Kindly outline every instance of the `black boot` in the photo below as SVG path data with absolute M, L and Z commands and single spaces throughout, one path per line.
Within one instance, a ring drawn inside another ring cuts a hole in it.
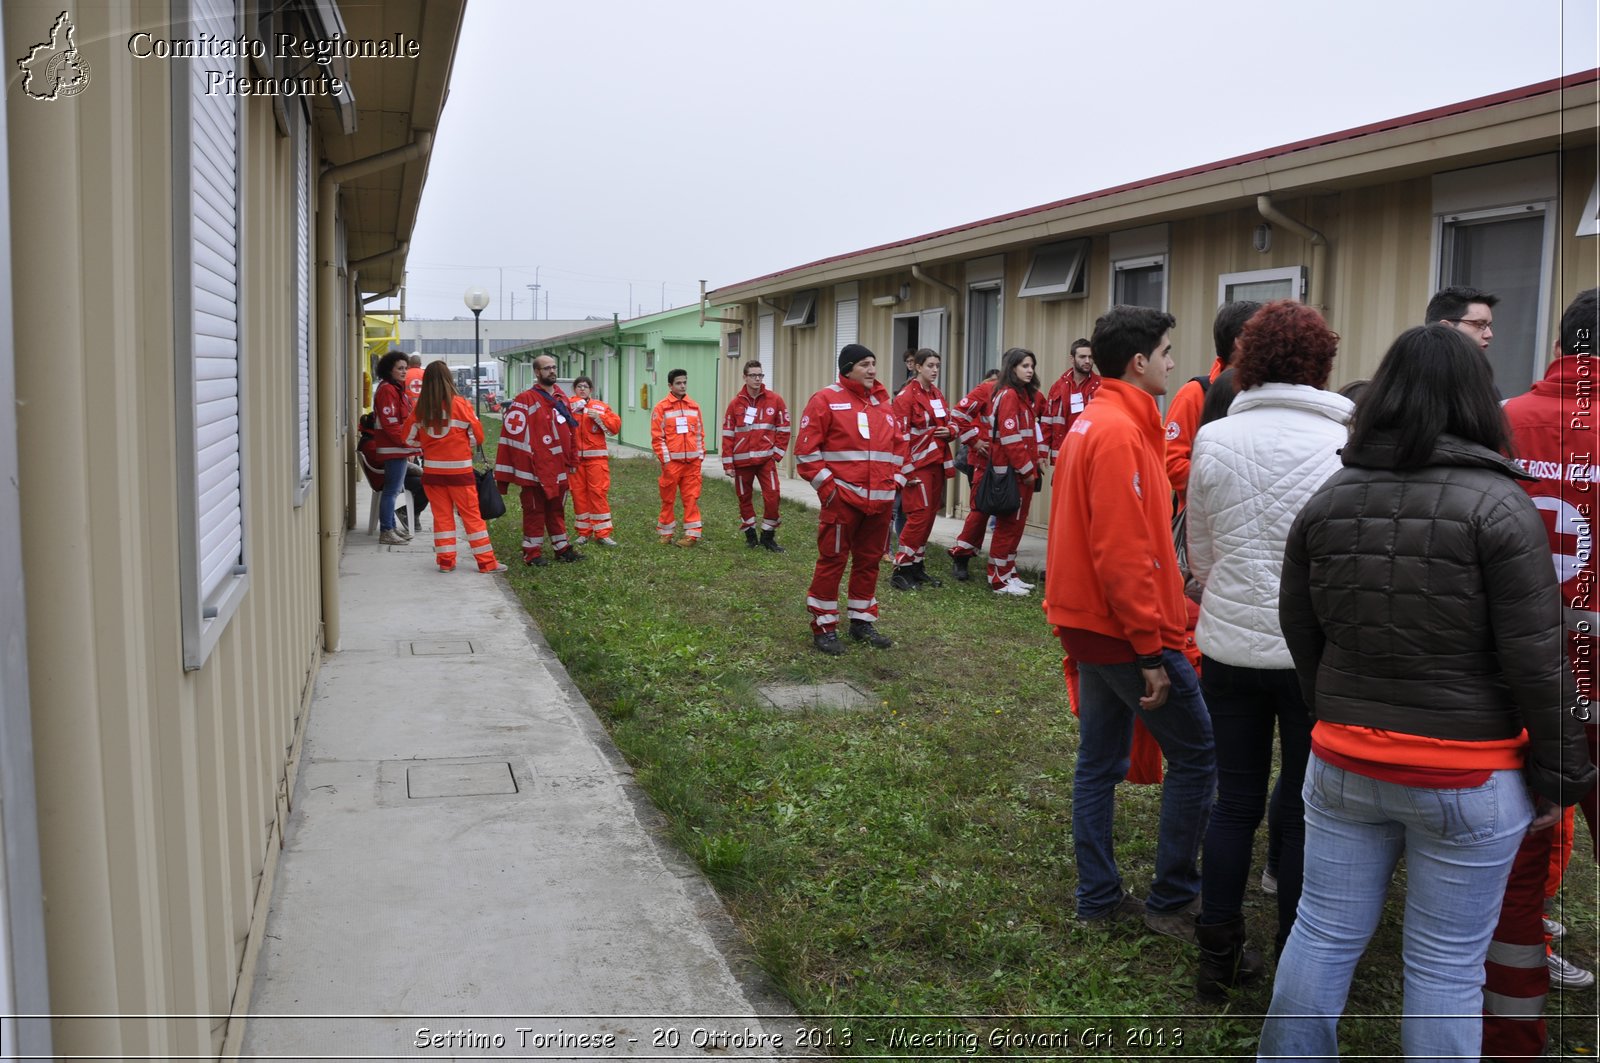
M 775 540 L 775 530 L 769 529 L 762 532 L 760 538 L 760 545 L 767 550 L 772 552 L 779 553 L 786 552 L 784 548 L 777 544 Z
M 918 589 L 918 584 L 911 574 L 909 566 L 895 567 L 889 584 L 895 589 L 902 591 L 914 591 Z
M 852 639 L 865 642 L 876 648 L 884 649 L 892 647 L 892 640 L 878 632 L 872 621 L 858 620 L 852 620 L 850 626 L 849 633 Z
M 1258 977 L 1265 967 L 1260 953 L 1246 946 L 1244 919 L 1239 917 L 1221 924 L 1195 924 L 1195 934 L 1201 955 L 1196 974 L 1196 990 L 1201 999 L 1213 1001 L 1225 998 L 1228 990 Z
M 813 647 L 823 653 L 832 656 L 842 655 L 846 652 L 846 648 L 833 631 L 813 635 Z
M 757 532 L 753 527 L 744 529 L 747 547 L 754 548 L 758 546 Z
M 926 572 L 925 561 L 918 560 L 911 567 L 910 576 L 917 584 L 924 584 L 934 587 L 942 587 L 942 581 Z
M 970 574 L 968 568 L 969 557 L 963 556 L 956 556 L 952 556 L 953 575 L 956 580 L 964 582 L 970 580 Z

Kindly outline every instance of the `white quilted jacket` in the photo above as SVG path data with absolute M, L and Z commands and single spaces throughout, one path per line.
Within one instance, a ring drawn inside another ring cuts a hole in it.
M 1195 438 L 1188 491 L 1187 544 L 1192 575 L 1204 587 L 1195 641 L 1205 655 L 1230 665 L 1260 669 L 1293 669 L 1293 662 L 1279 626 L 1278 601 L 1285 541 L 1295 517 L 1309 498 L 1341 465 L 1337 452 L 1345 443 L 1352 402 L 1338 394 L 1304 385 L 1269 383 L 1241 392 L 1231 405 L 1228 416 L 1202 427 Z

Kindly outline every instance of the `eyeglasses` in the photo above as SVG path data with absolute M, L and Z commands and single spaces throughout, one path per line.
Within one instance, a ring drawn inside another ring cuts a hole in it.
M 748 379 L 764 379 L 764 373 L 758 372 L 748 372 L 743 375 Z
M 1493 324 L 1492 320 L 1488 320 L 1468 318 L 1452 318 L 1447 320 L 1462 325 L 1466 325 L 1481 333 L 1490 330 Z

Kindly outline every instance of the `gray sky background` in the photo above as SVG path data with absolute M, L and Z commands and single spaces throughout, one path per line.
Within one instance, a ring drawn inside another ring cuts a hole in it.
M 1048 0 L 817 0 L 798 6 L 714 0 L 667 4 L 645 0 L 470 0 L 409 258 L 407 316 L 467 316 L 461 293 L 475 283 L 492 294 L 485 318 L 532 317 L 528 283 L 541 284 L 539 317 L 630 316 L 694 302 L 702 276 L 712 288 L 827 257 L 1199 164 L 1496 92 L 1600 66 L 1594 0 L 1276 2 L 1232 0 L 1218 6 L 1171 0 L 1119 3 Z

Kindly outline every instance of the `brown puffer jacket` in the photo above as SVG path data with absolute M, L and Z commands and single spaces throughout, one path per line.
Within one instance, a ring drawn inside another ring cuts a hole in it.
M 1535 791 L 1562 805 L 1573 805 L 1595 785 L 1581 723 L 1570 713 L 1575 697 L 1565 652 L 1562 612 L 1543 520 L 1517 481 L 1528 478 L 1501 455 L 1446 434 L 1424 467 L 1396 470 L 1393 442 L 1381 436 L 1341 452 L 1343 466 L 1313 495 L 1294 522 L 1287 541 L 1279 603 L 1280 619 L 1308 705 L 1319 720 L 1454 740 L 1495 740 L 1529 732 L 1525 774 Z

